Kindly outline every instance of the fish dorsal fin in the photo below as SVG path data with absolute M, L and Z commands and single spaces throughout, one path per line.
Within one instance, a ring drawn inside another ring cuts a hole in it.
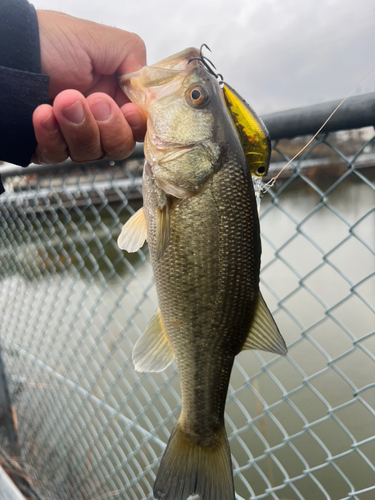
M 174 359 L 174 353 L 169 339 L 166 333 L 160 310 L 159 308 L 147 326 L 145 331 L 136 343 L 133 352 L 132 357 L 136 372 L 158 372 L 162 371 L 170 365 Z
M 249 333 L 242 350 L 251 349 L 258 349 L 282 355 L 287 355 L 287 347 L 283 338 L 260 292 L 259 293 L 258 304 L 257 302 L 254 318 Z
M 146 219 L 143 207 L 142 207 L 129 219 L 123 227 L 117 241 L 119 248 L 128 252 L 136 252 L 144 243 L 147 237 L 147 232 Z
M 166 250 L 169 243 L 170 235 L 170 228 L 169 205 L 168 200 L 162 207 L 157 207 L 156 230 L 156 258 L 159 259 L 163 256 Z

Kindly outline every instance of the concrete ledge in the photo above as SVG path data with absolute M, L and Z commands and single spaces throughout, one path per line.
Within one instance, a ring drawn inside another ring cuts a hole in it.
M 25 500 L 25 497 L 21 494 L 19 490 L 12 481 L 0 465 L 0 500 Z

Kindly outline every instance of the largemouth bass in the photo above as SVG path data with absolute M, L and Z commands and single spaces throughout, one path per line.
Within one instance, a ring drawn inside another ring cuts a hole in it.
M 178 367 L 182 399 L 182 411 L 164 453 L 154 486 L 154 495 L 156 499 L 183 500 L 195 492 L 205 500 L 234 500 L 234 490 L 231 457 L 224 425 L 224 412 L 229 380 L 235 356 L 244 349 L 261 349 L 285 355 L 286 346 L 259 290 L 261 244 L 256 202 L 251 176 L 240 140 L 225 104 L 219 83 L 199 60 L 198 49 L 188 49 L 159 63 L 122 78 L 121 83 L 128 97 L 143 108 L 148 116 L 143 179 L 144 206 L 125 225 L 118 241 L 120 247 L 128 251 L 137 251 L 147 238 L 159 301 L 159 309 L 134 348 L 133 359 L 136 371 L 162 371 L 175 359 Z

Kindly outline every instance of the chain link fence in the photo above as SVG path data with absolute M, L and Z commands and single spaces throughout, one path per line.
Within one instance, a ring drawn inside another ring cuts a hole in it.
M 136 374 L 131 361 L 132 349 L 158 305 L 146 246 L 135 254 L 125 254 L 115 244 L 123 224 L 141 205 L 141 158 L 135 157 L 123 163 L 103 161 L 97 164 L 9 169 L 3 176 L 8 191 L 0 199 L 0 268 L 1 354 L 5 367 L 13 421 L 32 493 L 29 498 L 79 500 L 152 499 L 152 487 L 162 451 L 180 412 L 179 382 L 175 363 L 160 374 Z M 226 411 L 226 422 L 233 460 L 237 499 L 314 500 L 369 500 L 375 497 L 375 405 L 374 262 L 375 218 L 374 206 L 375 146 L 374 130 L 369 128 L 320 135 L 298 161 L 294 162 L 261 201 L 261 223 L 263 247 L 261 289 L 290 349 L 286 359 L 268 353 L 243 351 L 237 358 L 231 380 Z M 282 131 L 273 146 L 271 173 L 276 173 L 310 137 L 306 136 L 284 141 Z M 0 442 L 3 452 L 12 452 L 14 437 L 4 419 L 0 420 Z

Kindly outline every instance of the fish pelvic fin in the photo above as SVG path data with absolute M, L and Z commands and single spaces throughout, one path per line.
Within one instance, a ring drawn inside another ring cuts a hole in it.
M 147 326 L 145 331 L 135 344 L 132 356 L 133 362 L 135 366 L 135 370 L 139 372 L 158 372 L 162 371 L 170 365 L 173 361 L 175 356 L 170 342 L 164 327 L 164 325 L 160 310 L 159 308 Z
M 180 423 L 177 423 L 171 434 L 167 447 L 162 458 L 160 467 L 154 485 L 154 498 L 162 500 L 186 500 L 190 495 L 195 493 L 199 494 L 201 500 L 234 500 L 235 496 L 230 450 L 224 426 L 221 427 L 210 445 L 203 446 L 194 442 L 183 432 Z
M 118 238 L 117 243 L 120 249 L 125 250 L 130 253 L 135 252 L 141 248 L 145 241 L 147 237 L 147 232 L 146 219 L 143 207 L 142 207 L 129 219 L 123 227 L 121 232 Z
M 241 350 L 254 349 L 258 349 L 286 356 L 288 350 L 284 340 L 278 328 L 272 315 L 267 306 L 261 293 L 259 291 L 258 301 L 255 309 L 255 313 L 248 336 Z

